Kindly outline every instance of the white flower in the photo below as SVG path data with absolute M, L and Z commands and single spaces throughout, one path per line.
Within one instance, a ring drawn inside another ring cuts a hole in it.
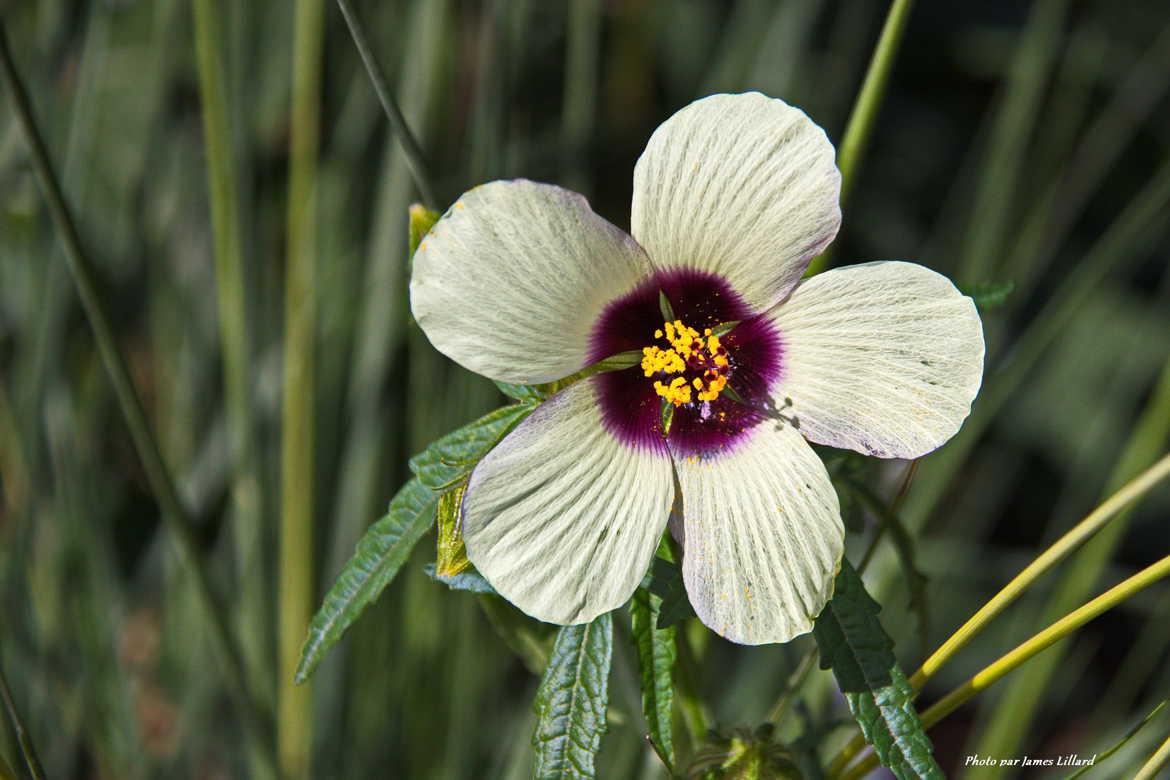
M 532 384 L 561 379 L 604 357 L 637 348 L 646 356 L 641 366 L 577 381 L 542 404 L 475 467 L 463 501 L 463 531 L 470 560 L 503 596 L 535 618 L 561 624 L 582 623 L 625 603 L 646 572 L 678 494 L 682 509 L 683 576 L 689 597 L 702 622 L 726 638 L 745 644 L 782 642 L 807 631 L 830 597 L 844 546 L 838 499 L 823 465 L 805 440 L 884 457 L 916 458 L 940 446 L 958 430 L 981 383 L 984 348 L 981 324 L 973 303 L 941 275 L 913 263 L 881 262 L 840 268 L 800 281 L 810 259 L 824 249 L 838 231 L 840 178 L 829 139 L 801 110 L 754 92 L 711 96 L 683 108 L 655 131 L 635 168 L 631 236 L 596 215 L 583 197 L 558 187 L 521 180 L 492 182 L 467 192 L 438 222 L 416 251 L 411 287 L 411 309 L 428 338 L 439 350 L 468 369 L 500 381 Z M 663 403 L 675 407 L 667 436 L 661 428 Z M 660 292 L 674 311 L 669 323 L 660 312 Z M 721 339 L 709 329 L 742 320 Z

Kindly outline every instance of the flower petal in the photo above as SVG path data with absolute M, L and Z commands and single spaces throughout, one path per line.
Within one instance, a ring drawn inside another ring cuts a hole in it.
M 744 644 L 782 643 L 810 630 L 813 622 L 831 596 L 843 552 L 844 534 L 838 499 L 823 464 L 793 425 L 769 420 L 752 429 L 750 440 L 727 454 L 713 458 L 680 458 L 675 461 L 682 494 L 685 531 L 683 574 L 689 598 L 703 623 L 729 640 Z
M 759 312 L 784 298 L 800 278 L 810 260 L 830 243 L 840 226 L 840 174 L 834 163 L 834 149 L 823 131 L 800 110 L 757 92 L 738 95 L 717 94 L 691 103 L 662 124 L 653 135 L 635 167 L 631 225 L 633 234 L 659 268 L 689 267 L 720 274 Z
M 411 307 L 417 322 L 437 349 L 468 369 L 497 380 L 519 383 L 541 383 L 565 377 L 585 366 L 591 330 L 606 304 L 629 290 L 652 270 L 644 252 L 631 237 L 593 212 L 584 196 L 550 185 L 518 180 L 492 182 L 465 192 L 424 238 L 414 256 L 411 283 Z
M 617 441 L 602 425 L 594 378 L 575 383 L 540 406 L 475 467 L 463 503 L 463 533 L 469 558 L 501 595 L 534 618 L 560 624 L 583 623 L 626 602 L 645 574 L 668 519 L 674 493 L 671 462 L 664 449 L 632 448 Z
M 984 344 L 981 322 L 972 300 L 962 295 L 947 278 L 920 265 L 902 262 L 875 262 L 832 270 L 807 279 L 772 313 L 783 345 L 780 380 L 772 393 L 778 405 L 789 398 L 801 432 L 811 441 L 882 457 L 915 458 L 934 450 L 955 434 L 967 416 L 982 379 Z

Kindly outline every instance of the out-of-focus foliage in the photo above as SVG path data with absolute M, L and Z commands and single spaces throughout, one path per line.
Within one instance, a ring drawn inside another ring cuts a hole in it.
M 971 286 L 1012 280 L 1016 289 L 984 316 L 989 346 L 986 385 L 964 434 L 922 464 L 900 515 L 917 543 L 917 565 L 931 582 L 929 646 L 936 646 L 1030 558 L 1096 504 L 1170 353 L 1167 201 L 1170 197 L 1170 17 L 1161 1 L 918 2 L 845 217 L 834 261 L 913 258 Z M 191 4 L 170 0 L 36 0 L 0 4 L 1 13 L 138 386 L 212 563 L 213 586 L 228 603 L 257 690 L 269 705 L 289 682 L 275 675 L 282 332 L 293 27 L 287 2 L 218 2 L 251 340 L 246 368 L 258 465 L 259 543 L 252 544 L 233 496 L 235 417 L 228 413 Z M 50 777 L 250 776 L 255 768 L 209 646 L 202 610 L 165 534 L 74 293 L 5 96 L 0 102 L 0 659 Z M 887 2 L 795 0 L 571 0 L 390 0 L 357 4 L 407 118 L 420 136 L 444 200 L 488 178 L 523 177 L 573 186 L 619 226 L 628 218 L 633 164 L 655 126 L 688 101 L 714 91 L 759 89 L 803 108 L 839 142 Z M 419 198 L 335 6 L 327 3 L 317 204 L 314 594 L 319 604 L 364 533 L 410 476 L 406 460 L 433 440 L 504 403 L 500 389 L 438 355 L 408 318 L 408 207 Z M 424 573 L 435 548 L 425 540 L 313 676 L 314 776 L 530 777 L 537 672 L 548 660 L 547 632 L 492 595 L 455 592 Z M 1111 745 L 1167 695 L 1170 603 L 1155 589 L 1091 625 L 1070 643 L 1031 720 L 1011 724 L 1021 753 L 1052 756 Z M 784 647 L 737 648 L 683 620 L 674 629 L 693 684 L 719 727 L 756 729 L 812 639 Z M 625 619 L 615 620 L 607 729 L 595 767 L 599 777 L 663 777 L 663 770 L 644 740 L 636 654 Z M 850 731 L 831 727 L 848 712 L 829 673 L 816 671 L 776 731 L 776 743 L 833 754 Z M 1041 588 L 1015 606 L 925 688 L 926 703 L 1035 630 L 1050 595 Z M 922 661 L 899 557 L 887 540 L 865 574 L 903 667 Z M 1166 552 L 1164 488 L 1139 505 L 1091 594 Z M 986 736 L 994 689 L 930 731 L 940 765 L 952 773 Z M 1093 776 L 1127 776 L 1170 730 L 1163 717 L 1138 733 Z M 871 461 L 851 476 L 887 500 L 897 489 L 902 466 Z M 676 707 L 676 751 L 692 756 L 702 746 L 685 736 Z M 16 767 L 16 742 L 1 728 L 0 756 Z M 874 526 L 849 540 L 856 561 Z

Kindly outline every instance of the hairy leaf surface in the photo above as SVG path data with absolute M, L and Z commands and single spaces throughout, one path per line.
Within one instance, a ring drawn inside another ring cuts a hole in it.
M 893 641 L 884 630 L 878 618 L 880 607 L 867 593 L 861 579 L 848 560 L 844 560 L 836 581 L 835 595 L 815 622 L 814 635 L 821 652 L 821 669 L 832 669 L 867 742 L 873 746 L 880 761 L 900 779 L 945 777 L 932 756 L 932 745 L 923 728 L 913 702 L 913 692 L 893 653 Z
M 591 778 L 595 776 L 594 761 L 602 736 L 607 731 L 608 680 L 612 656 L 612 615 L 607 612 L 587 624 L 561 627 L 535 699 L 535 709 L 538 720 L 533 742 L 536 757 L 535 776 L 541 780 L 559 780 L 563 778 Z

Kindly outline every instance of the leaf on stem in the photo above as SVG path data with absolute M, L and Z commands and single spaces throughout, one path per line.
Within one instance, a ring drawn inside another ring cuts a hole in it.
M 515 384 L 498 381 L 493 381 L 497 388 L 505 395 L 524 404 L 538 404 L 544 400 L 545 396 L 538 387 L 529 385 Z
M 394 578 L 415 545 L 434 522 L 438 497 L 417 479 L 411 479 L 392 499 L 386 515 L 372 526 L 358 544 L 355 553 L 325 597 L 322 606 L 312 620 L 295 677 L 297 683 L 305 682 L 324 655 Z
M 880 607 L 867 593 L 859 576 L 847 560 L 843 560 L 836 583 L 834 596 L 814 624 L 814 635 L 821 652 L 821 668 L 832 670 L 866 741 L 873 746 L 880 761 L 902 780 L 913 778 L 940 778 L 944 775 L 932 756 L 932 747 L 913 704 L 913 692 L 892 651 L 893 641 L 885 632 L 878 618 Z
M 608 681 L 612 656 L 612 615 L 606 612 L 588 624 L 561 627 L 537 693 L 534 705 L 538 720 L 533 742 L 536 757 L 535 776 L 541 780 L 594 777 L 594 758 L 607 727 Z
M 532 404 L 515 404 L 498 409 L 459 429 L 442 437 L 410 460 L 410 468 L 422 484 L 435 491 L 445 491 L 470 474 L 476 462 L 484 456 L 525 417 L 536 407 Z
M 630 604 L 632 634 L 638 661 L 642 697 L 642 707 L 650 739 L 672 772 L 675 760 L 672 724 L 673 698 L 673 673 L 676 656 L 675 627 L 658 628 L 657 624 L 662 602 L 661 598 L 642 588 L 637 588 Z

